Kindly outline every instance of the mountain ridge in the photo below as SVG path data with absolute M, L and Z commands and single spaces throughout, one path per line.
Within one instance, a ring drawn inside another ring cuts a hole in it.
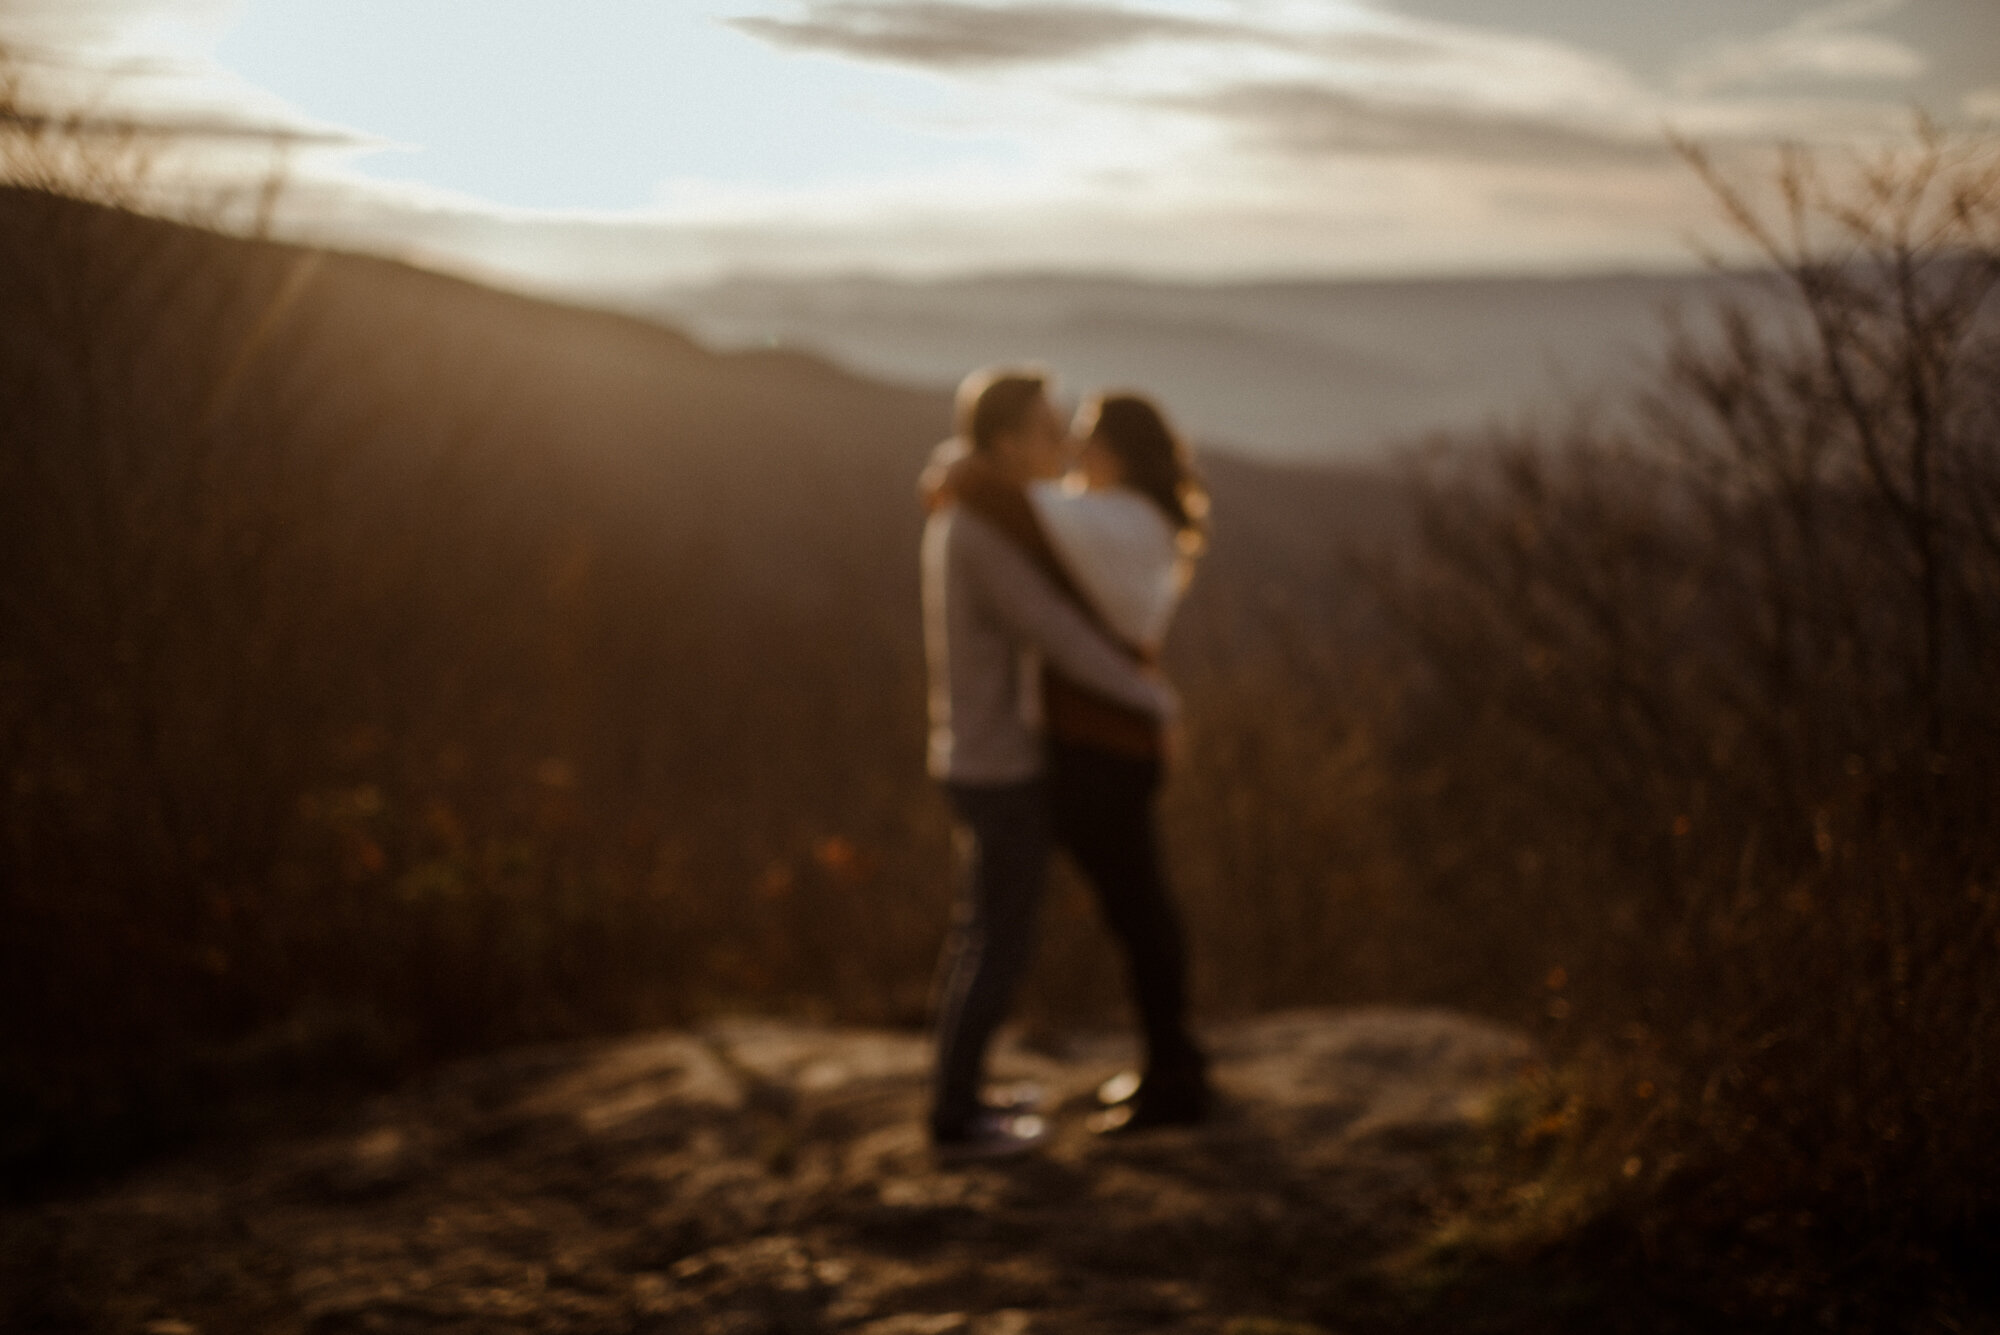
M 743 277 L 637 293 L 597 293 L 600 303 L 680 325 L 712 347 L 798 346 L 893 383 L 946 388 L 965 367 L 999 361 L 1041 361 L 1059 372 L 1072 393 L 1111 384 L 1153 391 L 1203 444 L 1250 457 L 1310 462 L 1380 462 L 1398 445 L 1433 433 L 1475 431 L 1492 422 L 1561 415 L 1576 401 L 1615 393 L 1662 353 L 1674 309 L 1708 309 L 1718 298 L 1757 301 L 1765 283 L 1753 272 L 1555 276 L 1201 283 L 1036 274 L 937 279 Z

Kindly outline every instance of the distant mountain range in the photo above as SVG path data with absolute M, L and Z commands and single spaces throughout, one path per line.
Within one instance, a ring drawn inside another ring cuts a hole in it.
M 870 277 L 818 279 L 744 278 L 601 300 L 681 329 L 716 349 L 787 348 L 811 352 L 873 378 L 924 388 L 948 387 L 969 368 L 996 361 L 1035 360 L 1055 369 L 1072 395 L 1109 384 L 1150 389 L 1199 442 L 1231 452 L 1292 461 L 1368 461 L 1393 442 L 1551 411 L 1619 387 L 1659 355 L 1671 310 L 1700 312 L 1722 297 L 1755 292 L 1749 277 L 1693 274 L 1200 284 L 1046 275 L 910 281 Z

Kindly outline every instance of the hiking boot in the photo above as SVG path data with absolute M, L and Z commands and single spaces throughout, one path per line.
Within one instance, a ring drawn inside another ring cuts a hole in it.
M 1036 1112 L 1044 1102 L 1044 1092 L 1039 1085 L 1031 1081 L 1023 1081 L 1008 1085 L 988 1087 L 981 1096 L 981 1105 L 986 1111 L 1001 1114 L 1019 1114 Z
M 940 1163 L 950 1164 L 1007 1159 L 1031 1152 L 1050 1137 L 1050 1129 L 1046 1121 L 1039 1116 L 986 1109 L 977 1114 L 963 1128 L 933 1131 L 932 1144 L 934 1155 Z
M 1096 1098 L 1101 1107 L 1108 1108 L 1130 1102 L 1141 1088 L 1142 1078 L 1137 1071 L 1125 1070 L 1107 1079 L 1099 1085 L 1096 1091 Z
M 1089 1129 L 1098 1135 L 1117 1136 L 1155 1128 L 1196 1125 L 1207 1120 L 1214 1100 L 1204 1072 L 1197 1066 L 1181 1073 L 1154 1073 L 1142 1080 L 1130 1071 L 1114 1077 L 1099 1087 L 1098 1096 L 1104 1107 L 1088 1119 Z

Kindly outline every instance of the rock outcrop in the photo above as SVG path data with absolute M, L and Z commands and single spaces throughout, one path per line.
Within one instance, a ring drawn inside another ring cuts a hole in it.
M 1009 1164 L 940 1170 L 920 1133 L 928 1050 L 922 1035 L 818 1028 L 774 1020 L 726 1020 L 696 1030 L 513 1053 L 463 1064 L 371 1106 L 339 1134 L 217 1148 L 158 1167 L 90 1197 L 12 1210 L 6 1217 L 12 1328 L 19 1325 L 179 1334 L 194 1331 L 864 1331 L 874 1335 L 1160 1329 L 1302 1331 L 1338 1325 L 1343 1289 L 1367 1260 L 1417 1237 L 1448 1185 L 1450 1152 L 1475 1126 L 1484 1101 L 1530 1051 L 1521 1034 L 1450 1012 L 1387 1010 L 1283 1012 L 1210 1032 L 1223 1107 L 1211 1126 L 1104 1141 L 1081 1126 L 1094 1086 L 1128 1055 L 1115 1041 L 1080 1041 L 1059 1055 L 1004 1049 L 995 1074 L 1039 1085 L 1059 1130 L 1042 1154 Z

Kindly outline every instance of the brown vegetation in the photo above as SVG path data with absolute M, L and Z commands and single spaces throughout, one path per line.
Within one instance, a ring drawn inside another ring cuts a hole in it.
M 6 397 L 0 624 L 0 746 L 5 756 L 6 957 L 8 1160 L 19 1173 L 102 1159 L 115 1135 L 154 1136 L 243 1082 L 375 1075 L 475 1045 L 654 1024 L 727 1004 L 793 1007 L 860 1020 L 920 1022 L 949 896 L 944 810 L 924 777 L 912 478 L 948 412 L 943 398 L 873 386 L 786 354 L 717 357 L 645 324 L 516 299 L 379 261 L 238 241 L 32 190 L 0 194 Z M 1190 610 L 1185 653 L 1241 671 L 1229 648 L 1320 608 L 1332 539 L 1298 522 L 1218 544 L 1213 584 Z M 1269 852 L 1248 845 L 1200 863 L 1189 890 L 1219 904 L 1211 1001 L 1226 1008 L 1269 999 L 1228 981 L 1264 938 L 1245 938 L 1231 907 Z M 1046 1018 L 1116 1004 L 1095 938 L 1079 953 L 1052 952 L 1038 992 Z M 1344 491 L 1338 478 L 1296 477 L 1284 486 L 1300 515 Z M 1220 496 L 1270 487 L 1258 469 L 1218 463 Z M 1260 613 L 1232 591 L 1275 573 L 1282 597 Z M 1291 975 L 1314 974 L 1315 945 L 1288 943 Z M 1321 977 L 1298 995 L 1338 993 L 1339 977 Z
M 95 1074 L 239 1061 L 214 1046 L 332 1042 L 424 1050 L 677 1015 L 708 991 L 838 991 L 810 971 L 842 963 L 764 952 L 801 901 L 850 930 L 848 877 L 880 878 L 922 905 L 928 886 L 899 860 L 941 854 L 941 839 L 893 773 L 830 784 L 851 738 L 918 753 L 915 662 L 896 626 L 915 520 L 884 504 L 882 541 L 847 545 L 848 507 L 875 493 L 901 498 L 934 418 L 929 400 L 858 387 L 820 368 L 773 359 L 714 360 L 666 333 L 550 311 L 383 265 L 246 245 L 20 191 L 3 204 L 8 317 L 4 633 L 8 903 L 9 1105 L 95 1135 L 87 1103 Z M 930 913 L 876 898 L 866 912 L 872 956 L 843 991 L 858 1009 L 921 1006 L 880 994 L 928 964 Z
M 1736 223 L 1761 246 L 1798 319 L 1778 324 L 1724 308 L 1712 329 L 1684 331 L 1657 389 L 1627 426 L 1504 438 L 1438 463 L 1423 522 L 1425 542 L 1392 597 L 1430 675 L 1407 739 L 1445 829 L 1417 876 L 1497 905 L 1516 923 L 1497 943 L 1541 956 L 1550 1026 L 1575 1062 L 1524 1100 L 1517 1152 L 1548 1175 L 1498 1208 L 1509 1229 L 1562 1237 L 1585 1218 L 1616 1225 L 1650 1261 L 1686 1275 L 1730 1257 L 1721 1288 L 1756 1310 L 1818 1314 L 1842 1279 L 1989 1245 L 2000 1181 L 1988 1134 L 2000 1116 L 2000 826 L 2000 694 L 2000 396 L 2000 164 L 1990 148 L 1926 140 L 1833 189 L 1810 158 L 1789 159 L 1769 219 L 1696 157 Z

